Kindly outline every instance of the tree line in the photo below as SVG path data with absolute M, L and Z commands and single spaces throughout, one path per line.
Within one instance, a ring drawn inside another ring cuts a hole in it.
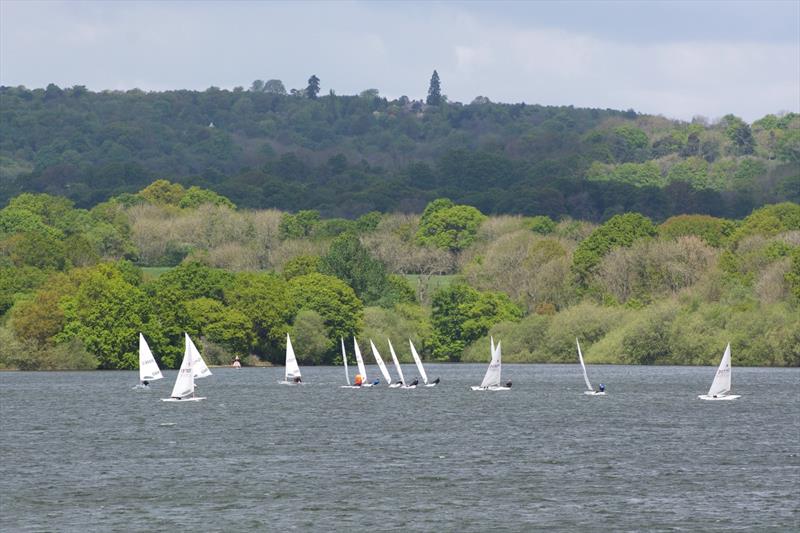
M 601 224 L 567 217 L 488 215 L 473 206 L 440 197 L 428 203 L 421 214 L 368 212 L 355 219 L 326 218 L 317 210 L 282 211 L 244 209 L 215 191 L 158 179 L 135 193 L 125 193 L 86 209 L 64 197 L 23 192 L 0 210 L 0 367 L 30 369 L 65 368 L 135 368 L 138 331 L 144 332 L 162 366 L 174 367 L 179 363 L 183 330 L 196 338 L 209 361 L 225 364 L 238 355 L 250 363 L 282 361 L 286 333 L 291 333 L 300 364 L 339 363 L 339 337 L 413 339 L 427 359 L 442 361 L 485 361 L 488 335 L 503 338 L 504 356 L 509 362 L 573 362 L 575 336 L 580 337 L 588 361 L 642 364 L 711 364 L 730 340 L 738 364 L 800 366 L 800 204 L 786 202 L 759 207 L 741 220 L 694 214 L 673 216 L 659 223 L 636 211 L 616 214 Z
M 80 86 L 61 88 L 51 83 L 47 88 L 0 87 L 0 203 L 26 191 L 67 197 L 84 209 L 125 193 L 134 193 L 159 179 L 210 189 L 249 209 L 318 210 L 325 217 L 354 218 L 369 212 L 419 211 L 436 198 L 446 197 L 489 214 L 545 215 L 602 222 L 617 214 L 634 211 L 659 221 L 678 214 L 700 214 L 739 219 L 765 203 L 800 202 L 800 114 L 768 115 L 750 124 L 731 114 L 713 123 L 700 117 L 688 123 L 629 111 L 496 103 L 482 96 L 467 104 L 449 101 L 442 90 L 443 82 L 434 71 L 425 100 L 402 97 L 390 101 L 373 88 L 356 95 L 324 94 L 320 78 L 311 75 L 307 87 L 288 91 L 280 80 L 255 81 L 249 89 L 148 92 L 138 90 L 91 92 Z

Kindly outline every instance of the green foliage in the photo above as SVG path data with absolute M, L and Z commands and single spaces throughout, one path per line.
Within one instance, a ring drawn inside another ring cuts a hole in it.
M 469 206 L 459 205 L 436 210 L 426 218 L 424 213 L 417 236 L 418 240 L 421 244 L 430 245 L 456 252 L 460 251 L 470 246 L 475 240 L 478 229 L 486 217 L 476 208 Z
M 178 206 L 186 192 L 183 186 L 177 183 L 172 183 L 167 180 L 160 179 L 155 181 L 139 192 L 138 195 L 145 199 L 149 203 L 160 205 L 165 205 Z
M 434 357 L 438 360 L 458 361 L 467 346 L 487 333 L 492 325 L 505 320 L 519 320 L 522 316 L 522 312 L 504 293 L 481 292 L 461 283 L 438 290 L 432 298 L 432 323 L 434 332 L 431 341 Z
M 132 193 L 163 176 L 180 183 L 144 192 L 161 206 L 194 206 L 207 201 L 226 204 L 225 200 L 191 192 L 191 186 L 209 188 L 245 208 L 315 209 L 326 215 L 353 219 L 369 211 L 412 210 L 443 194 L 486 212 L 590 218 L 596 221 L 612 213 L 636 210 L 655 219 L 690 211 L 734 218 L 759 205 L 766 197 L 774 201 L 795 200 L 791 165 L 775 165 L 776 161 L 797 162 L 798 132 L 796 113 L 764 118 L 751 128 L 736 117 L 726 117 L 720 125 L 691 124 L 615 110 L 495 103 L 481 96 L 471 105 L 446 102 L 437 73 L 431 81 L 430 106 L 402 97 L 391 101 L 369 90 L 366 96 L 329 94 L 319 98 L 319 78 L 311 77 L 309 87 L 287 95 L 281 80 L 255 80 L 249 91 L 211 88 L 205 91 L 115 92 L 0 87 L 0 105 L 7 120 L 0 121 L 0 168 L 5 178 L 0 189 L 0 203 L 23 191 L 67 196 L 80 207 L 114 198 L 127 207 L 143 200 Z M 706 189 L 671 189 L 652 164 L 668 169 L 686 158 L 700 158 L 712 164 L 723 151 L 735 157 L 750 156 L 762 164 L 755 178 L 743 184 L 738 178 L 709 179 L 710 191 L 737 191 L 736 201 L 722 201 Z M 615 165 L 598 173 L 594 163 Z
M 295 318 L 291 331 L 296 356 L 300 364 L 331 364 L 330 354 L 334 351 L 335 346 L 332 340 L 326 336 L 325 322 L 322 316 L 314 310 L 304 309 L 299 312 Z
M 0 317 L 9 309 L 10 309 L 16 300 L 25 293 L 34 290 L 47 279 L 49 273 L 38 268 L 27 266 L 20 267 L 10 266 L 4 266 L 0 263 Z
M 643 159 L 649 155 L 648 151 L 649 141 L 646 133 L 633 125 L 626 124 L 614 128 L 611 138 L 611 147 L 612 153 L 616 161 L 623 162 L 629 162 Z
M 490 347 L 490 336 L 494 337 L 495 342 L 502 341 L 502 360 L 506 363 L 522 363 L 545 362 L 549 361 L 549 355 L 544 353 L 543 340 L 552 320 L 551 316 L 533 314 L 523 318 L 520 322 L 508 321 L 500 322 L 491 327 L 488 333 L 477 340 L 466 349 L 462 356 L 461 361 L 483 363 L 489 362 L 491 358 Z
M 332 242 L 328 252 L 322 259 L 320 269 L 323 273 L 337 277 L 349 285 L 363 302 L 368 305 L 381 301 L 386 295 L 388 288 L 387 274 L 384 265 L 371 257 L 368 251 L 361 243 L 359 237 L 351 233 L 346 233 L 337 238 Z
M 124 369 L 138 368 L 138 332 L 147 331 L 147 325 L 154 320 L 151 307 L 144 292 L 126 281 L 122 275 L 113 265 L 101 264 L 89 271 L 74 294 L 66 297 L 62 300 L 65 324 L 62 332 L 55 337 L 56 342 L 66 342 L 76 338 L 81 341 L 88 352 L 98 359 L 100 368 L 107 369 L 119 368 Z
M 430 81 L 426 103 L 428 105 L 437 106 L 441 104 L 442 100 L 440 80 L 437 70 L 434 70 Z
M 244 314 L 252 324 L 253 349 L 256 354 L 273 362 L 281 361 L 280 348 L 283 344 L 293 312 L 287 294 L 288 284 L 283 278 L 271 273 L 262 273 L 242 272 L 236 274 L 233 283 L 224 289 L 224 300 L 228 305 Z
M 413 304 L 401 304 L 390 310 L 379 307 L 365 307 L 364 312 L 364 326 L 361 336 L 375 341 L 381 351 L 388 350 L 385 339 L 391 339 L 397 355 L 400 361 L 407 362 L 413 362 L 408 344 L 408 339 L 412 340 L 418 350 L 422 350 L 427 344 L 432 332 L 430 322 L 425 309 Z
M 729 220 L 703 215 L 680 215 L 669 218 L 658 227 L 659 235 L 664 238 L 673 239 L 684 236 L 691 235 L 697 236 L 710 245 L 717 248 L 721 247 L 736 228 L 736 223 Z
M 534 216 L 528 223 L 528 227 L 534 232 L 543 235 L 548 235 L 554 232 L 556 227 L 556 223 L 549 217 L 545 216 Z
M 586 176 L 588 180 L 603 182 L 612 182 L 628 184 L 637 187 L 661 187 L 666 183 L 657 164 L 652 162 L 638 163 L 624 163 L 620 165 L 609 165 L 594 161 L 588 170 Z
M 655 236 L 657 232 L 651 221 L 647 218 L 637 213 L 629 213 L 622 215 L 617 215 L 598 228 L 587 238 L 580 243 L 573 256 L 573 264 L 572 268 L 579 284 L 583 286 L 588 285 L 589 279 L 604 256 L 613 248 L 619 246 L 629 246 L 638 239 Z
M 317 273 L 292 278 L 288 283 L 287 296 L 291 313 L 294 317 L 302 310 L 313 310 L 321 316 L 324 322 L 326 335 L 332 346 L 336 346 L 340 337 L 348 338 L 356 335 L 362 323 L 363 315 L 363 305 L 351 288 L 338 278 Z M 326 361 L 331 362 L 337 350 L 333 349 L 328 353 Z
M 295 214 L 285 213 L 282 217 L 279 228 L 280 236 L 283 239 L 298 238 L 306 237 L 312 234 L 314 228 L 318 225 L 320 218 L 319 212 L 314 210 L 302 210 Z
M 237 208 L 229 199 L 211 190 L 201 188 L 193 185 L 186 190 L 181 184 L 168 182 L 168 180 L 161 179 L 155 181 L 139 192 L 137 195 L 153 205 L 172 206 L 189 209 L 196 208 L 202 205 L 207 204 L 227 207 L 231 209 Z
M 690 184 L 697 189 L 704 189 L 710 187 L 708 176 L 708 163 L 703 159 L 699 157 L 692 157 L 679 162 L 670 168 L 667 178 L 669 182 L 682 181 Z
M 76 339 L 60 344 L 43 346 L 19 340 L 9 328 L 0 327 L 0 369 L 37 370 L 92 370 L 97 368 L 98 362 L 96 358 L 87 352 L 82 343 Z
M 748 155 L 754 152 L 755 143 L 750 126 L 741 119 L 732 115 L 727 115 L 723 118 L 723 122 L 725 129 L 725 133 L 732 143 L 731 152 L 736 155 Z
M 800 301 L 800 247 L 796 247 L 791 254 L 791 269 L 786 275 L 786 281 L 789 283 L 792 294 Z
M 732 237 L 733 242 L 738 242 L 745 237 L 756 234 L 770 236 L 787 231 L 800 230 L 800 205 L 788 202 L 779 204 L 767 205 L 752 212 L 752 214 L 745 218 L 738 228 L 734 233 Z
M 320 272 L 322 265 L 322 260 L 319 256 L 305 255 L 300 255 L 291 259 L 284 265 L 283 272 L 284 277 L 288 280 L 300 276 L 313 273 Z
M 199 298 L 186 302 L 184 306 L 191 324 L 188 330 L 190 334 L 207 338 L 211 341 L 228 349 L 231 354 L 243 356 L 248 355 L 253 335 L 253 323 L 245 314 L 235 309 L 229 308 L 219 301 L 209 298 Z
M 308 81 L 308 85 L 305 91 L 306 96 L 310 99 L 316 99 L 318 94 L 320 90 L 320 79 L 316 75 L 312 75 Z
M 182 208 L 195 208 L 201 205 L 208 204 L 227 207 L 234 210 L 237 207 L 227 198 L 222 196 L 211 190 L 201 188 L 196 186 L 191 186 L 180 199 L 178 205 Z

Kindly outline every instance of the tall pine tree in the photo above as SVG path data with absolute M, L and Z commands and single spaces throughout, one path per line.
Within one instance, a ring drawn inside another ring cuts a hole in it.
M 426 101 L 426 104 L 431 105 L 439 105 L 441 102 L 441 94 L 440 81 L 439 76 L 436 70 L 434 70 L 431 78 Z
M 308 81 L 308 85 L 305 91 L 308 98 L 312 99 L 316 99 L 318 94 L 320 90 L 320 79 L 316 75 L 312 75 Z

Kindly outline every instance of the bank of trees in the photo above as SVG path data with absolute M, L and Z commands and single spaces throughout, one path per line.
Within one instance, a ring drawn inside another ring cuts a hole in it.
M 2 203 L 24 192 L 48 193 L 69 198 L 85 209 L 124 193 L 132 193 L 163 177 L 188 189 L 199 187 L 223 195 L 239 206 L 252 209 L 317 210 L 324 216 L 352 219 L 369 212 L 419 212 L 432 200 L 444 196 L 487 214 L 547 215 L 555 219 L 566 217 L 601 222 L 616 214 L 635 212 L 659 220 L 678 214 L 693 213 L 740 219 L 761 204 L 800 200 L 800 115 L 768 115 L 750 124 L 731 114 L 714 123 L 699 118 L 689 123 L 624 111 L 494 103 L 482 96 L 467 105 L 445 99 L 442 81 L 434 71 L 427 98 L 387 100 L 374 88 L 355 95 L 324 94 L 317 76 L 311 76 L 307 87 L 287 90 L 279 80 L 257 81 L 249 89 L 149 92 L 139 90 L 92 92 L 82 87 L 33 89 L 0 86 L 0 199 Z M 189 194 L 185 202 L 203 202 Z
M 330 219 L 311 209 L 294 212 L 244 210 L 213 191 L 157 181 L 132 194 L 124 194 L 88 209 L 76 208 L 68 198 L 26 193 L 13 198 L 0 213 L 0 366 L 18 368 L 132 368 L 136 366 L 137 332 L 144 332 L 163 366 L 174 367 L 179 363 L 184 330 L 195 336 L 209 361 L 226 364 L 235 354 L 249 361 L 282 362 L 286 332 L 292 334 L 301 364 L 337 363 L 339 337 L 412 338 L 427 358 L 445 361 L 485 361 L 489 334 L 502 339 L 506 361 L 573 361 L 575 336 L 581 338 L 588 361 L 648 364 L 709 364 L 730 339 L 739 364 L 798 365 L 800 360 L 800 205 L 793 203 L 767 205 L 738 220 L 701 215 L 682 215 L 658 221 L 633 212 L 615 215 L 601 224 L 542 216 L 487 216 L 476 209 L 444 198 L 430 202 L 420 215 L 370 212 L 356 219 Z

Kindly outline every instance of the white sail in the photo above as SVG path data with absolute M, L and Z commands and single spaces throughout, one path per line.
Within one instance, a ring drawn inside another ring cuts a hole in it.
M 145 339 L 141 333 L 139 335 L 139 371 L 140 381 L 152 381 L 162 379 L 163 376 Z
M 348 367 L 347 358 L 343 338 L 340 338 L 341 342 L 342 360 L 343 362 L 346 375 L 346 381 L 349 386 L 350 382 Z
M 193 372 L 193 378 L 203 378 L 213 375 L 202 358 L 202 357 L 199 351 L 187 333 L 185 333 L 185 342 L 188 350 L 192 350 Z
M 576 337 L 576 341 L 579 359 L 580 364 L 583 372 L 583 376 L 588 390 L 593 392 L 594 390 L 588 378 L 587 370 L 586 369 L 582 355 L 580 345 Z
M 728 344 L 725 351 L 720 364 L 715 375 L 714 380 L 709 390 L 707 395 L 711 397 L 727 395 L 731 388 L 731 357 L 730 344 Z
M 286 355 L 285 364 L 285 379 L 287 382 L 301 376 L 300 370 L 290 338 L 289 334 L 287 333 Z
M 501 341 L 499 341 L 496 346 L 493 346 L 491 361 L 480 387 L 484 388 L 491 387 L 500 386 L 501 378 Z
M 359 372 L 362 377 L 362 383 L 368 383 L 366 371 L 363 360 L 361 352 L 356 339 L 354 336 L 354 347 L 355 355 Z
M 387 383 L 387 384 L 391 384 L 391 378 L 389 373 L 376 347 L 370 338 L 370 343 L 373 354 L 377 364 L 381 372 Z
M 428 380 L 426 373 L 421 361 L 420 357 L 415 348 L 410 338 L 409 342 L 411 350 L 412 356 L 415 362 L 419 372 L 422 378 L 424 383 L 427 384 Z
M 194 391 L 194 366 L 195 362 L 194 357 L 196 350 L 190 340 L 186 345 L 182 363 L 171 394 L 171 398 L 183 399 L 192 395 Z M 188 339 L 188 334 L 186 338 Z
M 495 349 L 495 345 L 493 340 L 493 336 L 490 336 L 490 341 L 491 351 L 492 357 L 494 357 Z
M 406 385 L 405 379 L 401 369 L 399 361 L 394 350 L 390 339 L 387 339 L 390 348 L 390 352 L 401 383 L 404 385 Z

